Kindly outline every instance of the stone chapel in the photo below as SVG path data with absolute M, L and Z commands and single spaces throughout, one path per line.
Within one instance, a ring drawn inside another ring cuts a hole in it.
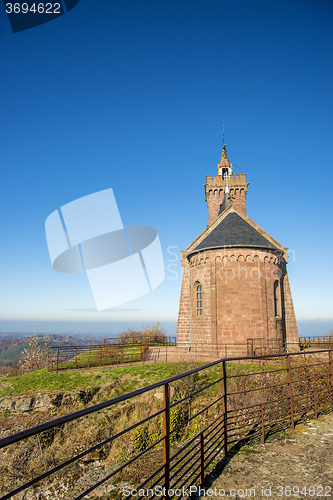
M 217 167 L 217 175 L 206 177 L 205 192 L 208 209 L 208 226 L 182 253 L 183 274 L 177 331 L 177 348 L 183 353 L 191 353 L 210 356 L 233 356 L 251 354 L 248 347 L 253 346 L 287 347 L 296 346 L 298 342 L 298 333 L 291 292 L 286 267 L 288 260 L 288 249 L 280 244 L 246 215 L 246 200 L 248 185 L 245 174 L 233 174 L 233 165 L 229 161 L 225 144 L 223 139 L 221 160 Z

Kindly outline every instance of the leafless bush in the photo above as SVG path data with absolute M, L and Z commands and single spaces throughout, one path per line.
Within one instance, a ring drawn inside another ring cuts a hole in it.
M 38 337 L 34 336 L 29 342 L 28 348 L 24 349 L 19 359 L 18 364 L 18 370 L 20 374 L 38 370 L 46 366 L 46 354 L 45 350 L 38 343 Z
M 162 326 L 158 322 L 150 325 L 143 326 L 140 328 L 129 328 L 121 332 L 119 336 L 121 343 L 140 343 L 146 340 L 156 343 L 165 343 L 167 339 L 166 333 Z

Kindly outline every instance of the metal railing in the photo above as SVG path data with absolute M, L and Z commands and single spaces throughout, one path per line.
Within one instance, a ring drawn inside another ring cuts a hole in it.
M 277 339 L 259 338 L 247 338 L 247 356 L 253 356 L 271 354 L 277 354 L 286 352 L 287 348 L 286 343 L 281 340 Z M 298 344 L 295 345 L 298 347 Z M 291 346 L 291 344 L 288 345 Z
M 333 347 L 333 335 L 324 335 L 326 336 L 308 337 L 300 337 L 299 340 L 299 345 L 301 349 L 309 348 L 326 349 L 332 349 Z
M 60 435 L 59 443 L 65 443 L 66 431 L 68 437 L 88 419 L 115 411 L 109 418 L 111 423 L 116 414 L 128 415 L 128 420 L 113 429 L 110 435 L 77 453 L 73 442 L 73 454 L 70 449 L 63 450 L 68 454 L 65 459 L 56 461 L 51 466 L 44 460 L 44 469 L 35 477 L 31 477 L 23 484 L 19 484 L 19 478 L 12 477 L 0 487 L 1 500 L 8 500 L 28 488 L 43 488 L 60 470 L 62 475 L 75 463 L 81 463 L 98 451 L 109 457 L 109 466 L 101 467 L 99 479 L 88 488 L 82 486 L 82 491 L 67 492 L 66 499 L 80 500 L 97 488 L 112 482 L 113 488 L 125 480 L 138 490 L 144 488 L 149 489 L 152 497 L 158 496 L 156 488 L 164 488 L 164 498 L 172 497 L 175 492 L 199 483 L 203 485 L 207 475 L 230 449 L 252 439 L 259 439 L 263 444 L 269 434 L 283 428 L 294 428 L 296 423 L 307 418 L 317 418 L 320 413 L 333 411 L 333 362 L 332 350 L 260 356 L 264 366 L 250 364 L 259 356 L 222 359 L 76 412 L 36 426 L 0 440 L 0 452 L 8 457 L 28 444 L 31 439 L 41 438 L 51 431 Z M 131 420 L 134 409 L 144 408 L 146 412 L 143 418 Z M 115 443 L 118 443 L 118 458 L 112 459 Z M 129 490 L 126 495 L 121 498 L 132 496 Z M 140 478 L 134 475 L 140 471 Z M 29 449 L 34 448 L 31 441 Z
M 104 343 L 116 345 L 135 344 L 140 343 L 144 341 L 148 341 L 152 345 L 169 345 L 176 346 L 176 337 L 165 336 L 158 334 L 154 335 L 154 334 L 148 335 L 150 334 L 144 335 L 140 334 L 139 336 L 131 336 L 129 333 L 127 336 L 121 337 L 108 337 L 104 339 Z
M 155 338 L 142 338 L 141 342 L 129 339 L 125 343 L 118 338 L 107 338 L 103 343 L 79 346 L 60 346 L 47 348 L 46 361 L 47 370 L 58 373 L 58 371 L 98 367 L 113 365 L 118 366 L 121 364 L 131 364 L 140 362 L 145 363 L 149 347 L 161 346 L 166 350 L 168 346 L 176 346 L 176 338 L 167 337 L 158 341 Z

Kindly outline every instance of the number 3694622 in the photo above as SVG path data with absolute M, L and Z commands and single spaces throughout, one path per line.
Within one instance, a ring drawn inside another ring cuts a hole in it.
M 52 2 L 44 3 L 34 3 L 30 6 L 25 2 L 21 3 L 6 3 L 6 13 L 9 14 L 31 13 L 48 14 L 61 14 L 61 7 L 60 3 L 50 3 Z

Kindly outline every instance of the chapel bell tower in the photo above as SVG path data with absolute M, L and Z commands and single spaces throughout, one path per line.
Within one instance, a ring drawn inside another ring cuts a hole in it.
M 183 276 L 179 310 L 177 333 L 177 349 L 183 353 L 193 353 L 213 359 L 228 355 L 235 356 L 246 353 L 249 345 L 260 344 L 291 349 L 298 348 L 298 331 L 287 271 L 288 250 L 246 215 L 246 200 L 248 184 L 244 173 L 234 174 L 232 165 L 229 161 L 223 136 L 222 155 L 217 167 L 217 175 L 206 175 L 205 192 L 209 215 L 208 225 L 203 231 L 182 253 Z
M 228 191 L 230 196 L 233 200 L 234 206 L 246 216 L 246 201 L 248 182 L 246 182 L 245 173 L 233 174 L 233 165 L 229 161 L 223 134 L 223 141 L 221 159 L 217 166 L 217 175 L 210 175 L 206 176 L 205 193 L 205 197 L 208 207 L 209 217 L 208 224 L 213 222 L 221 212 L 227 202 Z

